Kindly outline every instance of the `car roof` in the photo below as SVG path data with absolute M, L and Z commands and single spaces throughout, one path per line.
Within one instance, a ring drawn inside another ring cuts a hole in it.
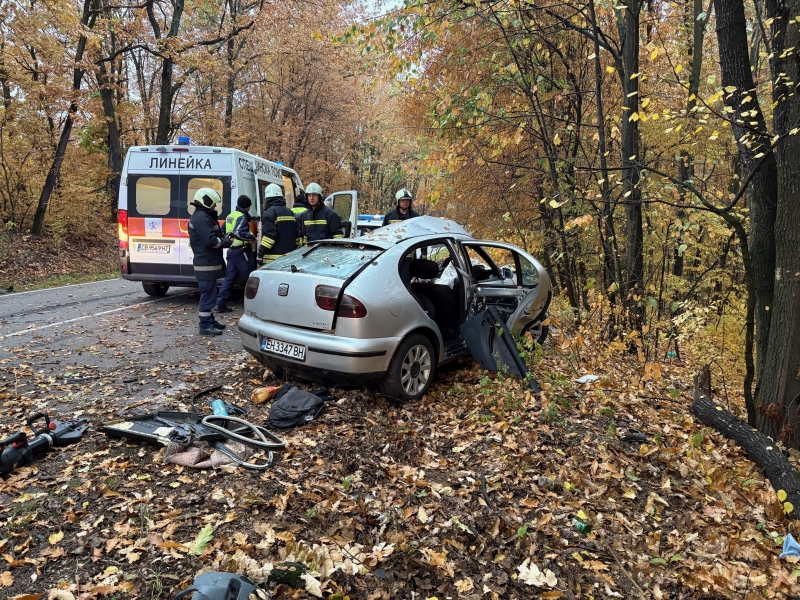
M 451 220 L 428 216 L 421 216 L 414 218 L 397 222 L 377 229 L 360 237 L 364 242 L 374 242 L 386 247 L 396 244 L 405 240 L 424 236 L 449 235 L 471 237 L 467 231 L 459 224 Z

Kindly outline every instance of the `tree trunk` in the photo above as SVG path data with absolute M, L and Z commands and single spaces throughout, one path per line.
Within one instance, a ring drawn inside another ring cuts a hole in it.
M 120 132 L 114 102 L 114 96 L 113 83 L 110 79 L 109 72 L 105 62 L 100 62 L 98 80 L 103 109 L 108 131 L 108 145 L 109 151 L 108 160 L 111 176 L 107 183 L 106 190 L 110 203 L 112 215 L 116 213 L 123 162 L 121 147 Z
M 225 103 L 224 126 L 223 136 L 226 141 L 230 139 L 232 123 L 232 118 L 235 89 L 235 84 L 237 71 L 234 65 L 234 38 L 228 39 L 227 46 L 228 70 L 226 77 L 226 88 Z
M 613 211 L 609 181 L 610 177 L 607 167 L 605 129 L 605 119 L 602 98 L 602 70 L 600 54 L 599 37 L 594 2 L 590 1 L 588 5 L 593 32 L 595 81 L 595 90 L 596 110 L 598 125 L 598 151 L 601 169 L 600 175 L 603 180 L 601 187 L 601 192 L 603 207 L 600 217 L 600 226 L 599 231 L 603 249 L 604 277 L 604 288 L 608 294 L 609 300 L 613 307 L 615 303 L 618 284 L 615 266 L 615 255 L 612 244 L 612 240 L 615 236 L 613 220 Z
M 637 118 L 631 119 L 632 115 L 638 114 L 640 9 L 639 0 L 628 0 L 624 10 L 623 47 L 622 58 L 623 68 L 620 74 L 627 109 L 622 113 L 621 143 L 623 178 L 623 201 L 626 212 L 626 239 L 627 301 L 630 324 L 634 330 L 641 330 L 644 323 L 644 289 L 643 236 L 639 162 L 643 159 L 639 155 L 640 137 Z
M 758 418 L 759 430 L 776 438 L 780 437 L 793 447 L 800 446 L 798 403 L 800 399 L 800 202 L 796 199 L 800 185 L 800 137 L 788 134 L 800 121 L 800 100 L 795 90 L 800 72 L 796 52 L 790 49 L 800 46 L 800 34 L 791 19 L 800 12 L 800 0 L 766 0 L 765 4 L 768 20 L 772 20 L 772 51 L 771 68 L 773 76 L 774 125 L 776 134 L 782 137 L 776 146 L 777 180 L 777 208 L 775 216 L 775 249 L 774 296 L 770 311 L 774 326 L 770 327 L 768 349 L 763 361 L 759 358 L 759 364 L 763 364 L 763 371 L 759 370 L 759 395 L 755 398 L 761 409 Z M 777 419 L 778 411 L 770 408 L 775 404 L 781 408 L 781 419 Z
M 774 230 L 776 211 L 778 174 L 774 155 L 770 151 L 763 159 L 755 156 L 768 150 L 770 142 L 763 115 L 760 109 L 750 66 L 745 13 L 742 0 L 714 0 L 721 72 L 723 87 L 735 87 L 735 92 L 726 95 L 725 103 L 734 109 L 732 128 L 736 139 L 745 181 L 751 176 L 748 193 L 750 204 L 750 248 L 753 270 L 752 277 L 756 298 L 755 302 L 757 374 L 757 389 L 763 380 L 764 364 L 768 348 L 775 267 L 775 241 Z
M 691 410 L 702 423 L 715 429 L 738 444 L 755 464 L 763 470 L 776 492 L 782 489 L 787 495 L 787 500 L 793 508 L 787 513 L 790 518 L 800 517 L 800 472 L 790 464 L 779 448 L 771 440 L 716 404 L 711 399 L 710 371 L 706 366 L 703 371 L 695 377 L 694 401 Z
M 172 133 L 172 110 L 174 97 L 180 86 L 173 85 L 173 73 L 175 64 L 170 54 L 169 44 L 163 44 L 161 50 L 167 54 L 163 60 L 160 82 L 159 115 L 158 120 L 155 143 L 165 145 L 169 143 Z M 173 12 L 171 17 L 170 28 L 165 37 L 167 40 L 177 37 L 180 29 L 180 23 L 185 4 L 184 0 L 173 0 Z M 162 33 L 155 15 L 153 4 L 156 0 L 148 0 L 146 6 L 148 17 L 156 39 L 162 39 Z
M 155 143 L 158 145 L 165 145 L 170 143 L 172 124 L 171 114 L 173 102 L 172 87 L 172 81 L 174 62 L 169 58 L 164 60 L 161 73 L 159 107 L 159 113 Z
M 80 90 L 85 70 L 76 66 L 73 70 L 73 84 L 72 89 L 75 96 L 70 103 L 51 166 L 48 172 L 36 209 L 30 233 L 38 236 L 42 234 L 44 219 L 51 196 L 59 178 L 61 169 L 74 122 L 73 117 L 78 110 L 77 95 Z M 96 18 L 96 0 L 84 0 L 84 4 L 81 25 L 89 29 L 93 28 Z M 83 58 L 87 40 L 86 34 L 81 34 L 79 38 L 75 56 L 75 65 L 79 64 Z

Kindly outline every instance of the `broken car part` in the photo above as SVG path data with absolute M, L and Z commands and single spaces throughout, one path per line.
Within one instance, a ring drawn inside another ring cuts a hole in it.
M 539 386 L 533 378 L 519 354 L 515 343 L 509 332 L 506 324 L 494 306 L 490 306 L 464 323 L 460 329 L 467 346 L 475 361 L 487 370 L 508 372 L 528 382 L 530 388 L 535 394 L 540 392 Z
M 196 441 L 205 441 L 231 458 L 238 464 L 246 468 L 255 469 L 265 469 L 272 465 L 274 459 L 273 452 L 285 451 L 286 443 L 262 427 L 236 417 L 185 412 L 164 411 L 152 414 L 131 417 L 105 423 L 98 429 L 110 437 L 119 437 L 137 441 L 165 445 L 172 442 L 182 446 L 187 446 Z M 268 461 L 263 464 L 248 463 L 239 458 L 224 442 L 228 440 L 238 442 L 252 449 L 268 453 Z

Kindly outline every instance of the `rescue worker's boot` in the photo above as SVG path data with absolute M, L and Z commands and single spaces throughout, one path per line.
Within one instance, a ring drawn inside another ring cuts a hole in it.
M 226 329 L 227 325 L 218 321 L 212 316 L 213 320 L 214 319 L 213 323 L 213 327 L 221 331 L 225 329 Z
M 218 336 L 223 334 L 223 330 L 213 326 L 208 328 L 200 327 L 198 331 L 200 335 L 211 335 Z
M 233 312 L 233 309 L 229 307 L 225 304 L 221 305 L 219 305 L 215 307 L 214 311 L 218 313 L 229 313 Z

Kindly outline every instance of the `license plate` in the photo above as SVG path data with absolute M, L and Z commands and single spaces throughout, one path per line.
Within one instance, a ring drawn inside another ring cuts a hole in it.
M 304 346 L 283 341 L 270 338 L 264 338 L 262 341 L 261 347 L 264 351 L 288 357 L 296 360 L 305 361 L 306 347 Z
M 137 251 L 144 253 L 161 253 L 166 254 L 170 253 L 171 249 L 171 244 L 163 244 L 141 243 L 137 244 Z

